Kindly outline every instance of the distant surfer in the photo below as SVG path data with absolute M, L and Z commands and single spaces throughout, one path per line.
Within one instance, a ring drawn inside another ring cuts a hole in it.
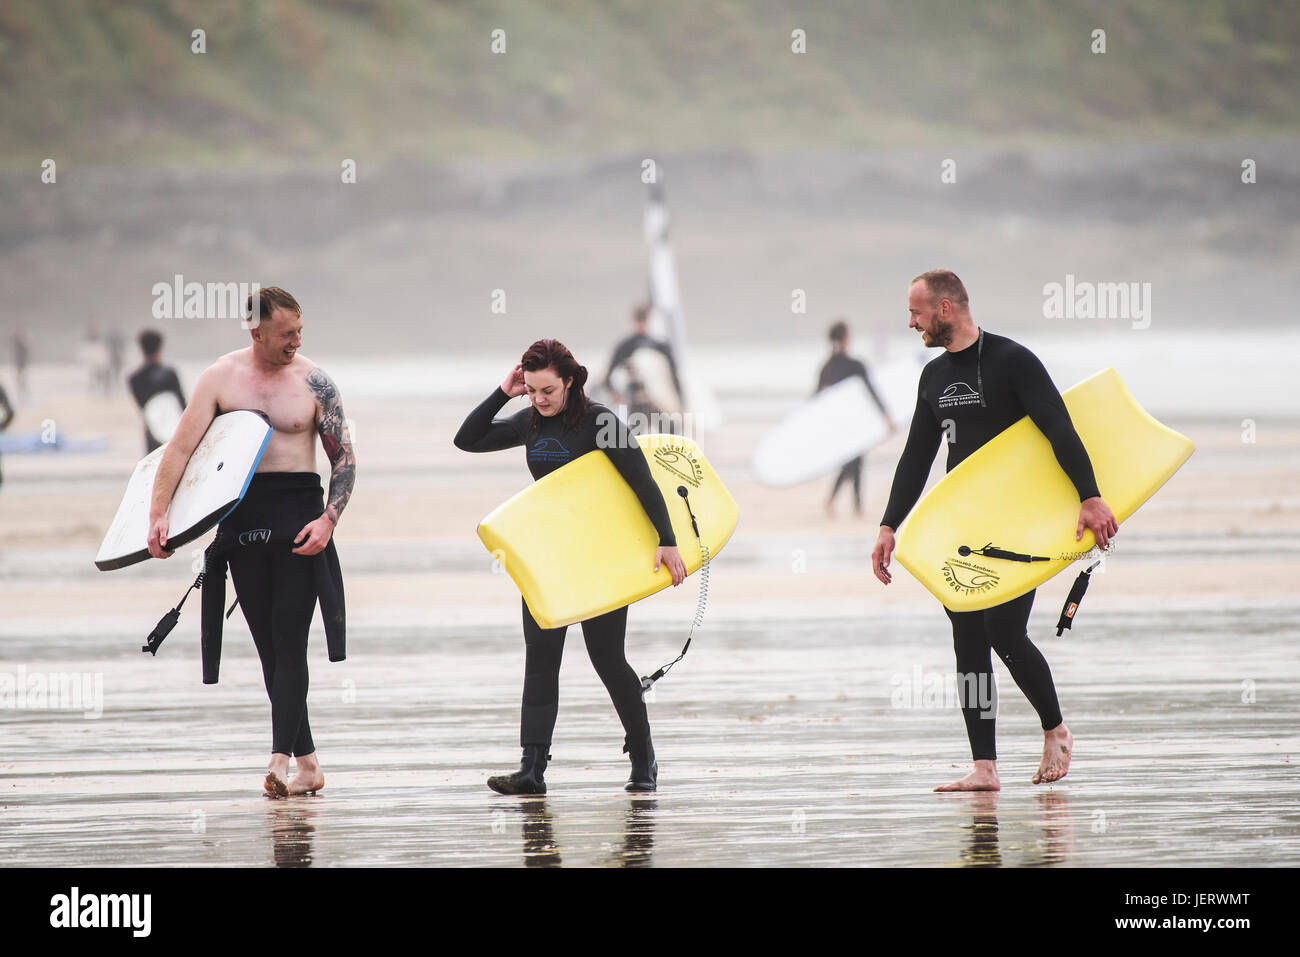
M 817 390 L 819 392 L 837 383 L 856 376 L 861 378 L 886 421 L 891 435 L 898 429 L 872 383 L 866 365 L 848 355 L 849 331 L 847 323 L 843 319 L 835 321 L 828 332 L 833 351 L 820 372 Z M 843 465 L 835 480 L 826 503 L 827 516 L 833 516 L 833 506 L 835 497 L 842 484 L 851 483 L 855 515 L 862 516 L 861 486 L 862 474 L 865 458 L 863 453 Z
M 610 409 L 589 401 L 584 391 L 588 372 L 562 343 L 547 338 L 533 343 L 501 383 L 466 419 L 454 439 L 457 448 L 472 452 L 491 452 L 525 445 L 527 466 L 535 480 L 586 454 L 601 449 L 633 490 L 660 538 L 653 557 L 655 570 L 666 565 L 675 587 L 687 577 L 666 505 L 640 446 Z M 520 738 L 523 753 L 519 772 L 489 778 L 487 786 L 502 794 L 546 794 L 544 775 L 558 709 L 559 671 L 567 627 L 543 630 L 523 603 L 523 624 L 526 652 Z M 625 731 L 624 751 L 630 755 L 631 773 L 625 788 L 630 791 L 652 791 L 657 789 L 657 765 L 640 679 L 625 658 L 626 606 L 582 622 L 583 633 L 590 660 L 609 694 Z M 528 394 L 531 406 L 505 419 L 493 418 L 511 397 Z M 615 440 L 612 447 L 597 441 L 609 424 L 614 424 Z
M 602 385 L 628 405 L 629 414 L 650 415 L 656 413 L 669 413 L 666 421 L 671 422 L 671 414 L 681 412 L 682 389 L 672 351 L 668 344 L 649 335 L 650 304 L 638 304 L 633 311 L 633 332 L 615 346 Z M 614 380 L 621 377 L 626 384 L 623 388 L 615 388 Z M 660 431 L 676 431 L 663 427 Z
M 909 328 L 919 330 L 925 346 L 947 350 L 925 366 L 919 379 L 917 404 L 872 555 L 874 575 L 887 586 L 892 578 L 888 568 L 895 544 L 895 531 L 921 495 L 940 441 L 947 436 L 949 471 L 990 439 L 1027 414 L 1047 438 L 1060 465 L 1075 487 L 1081 501 L 1075 540 L 1089 528 L 1103 550 L 1118 528 L 1113 514 L 1099 494 L 1090 460 L 1060 395 L 1041 362 L 1021 344 L 978 328 L 971 317 L 966 289 L 959 278 L 948 270 L 932 270 L 913 279 L 909 291 Z M 962 708 L 974 762 L 974 772 L 959 781 L 937 787 L 937 791 L 998 790 L 995 739 L 995 708 L 989 700 L 992 683 L 990 648 L 995 651 L 1038 714 L 1044 733 L 1043 756 L 1032 783 L 1052 782 L 1066 776 L 1073 750 L 1073 737 L 1063 720 L 1049 665 L 1028 637 L 1027 624 L 1034 597 L 1032 590 L 1022 597 L 982 611 L 956 613 L 945 609 L 952 623 L 958 675 L 965 690 Z
M 150 402 L 161 396 L 166 397 L 161 402 L 175 400 L 174 405 L 181 413 L 186 408 L 186 402 L 177 374 L 173 368 L 162 363 L 163 336 L 158 332 L 149 328 L 139 334 L 138 341 L 143 357 L 143 364 L 128 377 L 128 387 L 142 411 L 150 408 Z M 145 420 L 145 439 L 146 455 L 170 440 L 171 435 L 155 435 L 150 426 L 149 418 Z
M 325 785 L 307 714 L 308 672 L 306 654 L 309 627 L 319 597 L 332 661 L 343 659 L 343 588 L 332 534 L 351 495 L 355 476 L 355 459 L 338 389 L 329 376 L 298 351 L 302 340 L 302 311 L 294 297 L 279 287 L 262 287 L 249 347 L 224 355 L 199 376 L 190 402 L 158 466 L 151 504 L 149 550 L 154 557 L 167 557 L 168 507 L 185 465 L 216 414 L 242 409 L 261 411 L 274 429 L 244 499 L 220 524 L 205 563 L 203 603 L 204 683 L 217 681 L 226 565 L 259 655 L 272 712 L 272 754 L 263 786 L 269 797 L 315 792 Z M 317 436 L 332 465 L 327 501 L 323 497 L 315 461 Z M 289 757 L 296 758 L 297 774 L 288 778 Z M 251 296 L 246 308 L 251 317 L 256 303 Z
M 0 385 L 0 433 L 6 430 L 14 418 L 14 411 L 8 396 L 2 385 Z M 0 486 L 3 482 L 3 475 L 0 471 Z
M 31 357 L 31 349 L 30 338 L 27 328 L 23 326 L 18 328 L 14 333 L 11 341 L 12 357 L 15 371 L 17 395 L 20 402 L 26 402 L 30 397 L 27 373 Z

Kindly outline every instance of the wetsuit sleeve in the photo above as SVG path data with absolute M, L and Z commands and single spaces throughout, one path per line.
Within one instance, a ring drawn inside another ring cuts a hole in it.
M 918 398 L 905 447 L 896 469 L 889 500 L 880 524 L 896 530 L 915 504 L 923 490 L 943 433 L 928 404 L 923 397 L 924 379 L 918 385 Z
M 180 383 L 178 375 L 174 370 L 170 370 L 168 389 L 174 393 L 179 401 L 183 410 L 187 405 Z
M 463 451 L 476 452 L 498 451 L 523 444 L 523 440 L 514 423 L 510 419 L 500 420 L 494 419 L 495 413 L 501 409 L 511 398 L 498 386 L 489 396 L 472 411 L 463 423 L 454 439 L 455 446 Z
M 864 381 L 873 400 L 881 411 L 888 418 L 888 412 L 884 404 L 876 390 L 870 378 L 865 365 L 861 362 L 856 362 L 855 374 L 859 375 Z
M 608 416 L 612 418 L 614 429 L 612 446 L 601 440 L 596 444 L 608 457 L 623 478 L 633 490 L 659 536 L 659 545 L 663 547 L 676 546 L 675 534 L 662 493 L 651 475 L 648 463 L 639 443 L 622 422 L 612 411 L 602 408 L 596 416 L 598 436 L 607 437 L 606 426 L 610 423 L 603 417 Z
M 1022 351 L 1016 361 L 1017 366 L 1011 379 L 1015 393 L 1031 419 L 1049 441 L 1058 462 L 1077 490 L 1080 501 L 1100 495 L 1089 456 L 1073 425 L 1063 400 L 1041 361 L 1027 349 Z
M 609 362 L 606 377 L 630 358 L 638 343 L 637 338 L 633 336 L 624 339 L 617 345 Z
M 661 343 L 658 346 L 660 352 L 665 356 L 673 383 L 674 388 L 677 394 L 679 401 L 684 398 L 683 390 L 674 356 L 671 347 Z

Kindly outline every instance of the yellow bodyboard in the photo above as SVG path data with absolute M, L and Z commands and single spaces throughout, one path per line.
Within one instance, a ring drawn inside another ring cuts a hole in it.
M 991 607 L 1022 596 L 1083 556 L 1096 542 L 1086 528 L 1081 541 L 1074 541 L 1080 504 L 1077 491 L 1058 463 L 1048 440 L 1027 416 L 1007 428 L 961 462 L 926 494 L 901 528 L 894 554 L 900 563 L 951 611 L 971 611 Z M 1190 439 L 1156 421 L 1139 405 L 1114 369 L 1105 369 L 1062 394 L 1066 407 L 1090 458 L 1102 498 L 1122 523 L 1178 470 L 1195 449 Z M 1050 559 L 1027 563 L 958 552 L 960 547 L 979 549 L 990 543 L 1000 549 Z
M 478 526 L 479 537 L 517 584 L 535 620 L 544 628 L 556 628 L 600 615 L 649 596 L 672 583 L 668 569 L 652 570 L 659 537 L 636 496 L 604 453 L 596 450 L 548 474 L 492 511 Z M 739 516 L 736 503 L 694 441 L 678 436 L 658 434 L 638 437 L 653 476 L 663 495 L 688 574 L 703 565 L 700 543 L 713 558 L 733 534 Z M 679 487 L 685 487 L 701 533 L 698 543 Z

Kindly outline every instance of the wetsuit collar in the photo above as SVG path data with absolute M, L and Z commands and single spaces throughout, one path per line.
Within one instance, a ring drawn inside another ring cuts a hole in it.
M 978 327 L 977 339 L 970 345 L 956 352 L 948 352 L 949 356 L 954 358 L 967 355 L 974 351 L 977 364 L 977 391 L 980 396 L 980 407 L 987 407 L 984 395 L 982 381 L 982 350 L 985 333 L 982 328 Z

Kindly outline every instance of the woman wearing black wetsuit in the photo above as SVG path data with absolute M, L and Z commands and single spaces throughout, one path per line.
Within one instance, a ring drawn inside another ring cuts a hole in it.
M 610 409 L 590 402 L 583 389 L 588 374 L 563 344 L 550 338 L 534 342 L 502 383 L 465 420 L 453 441 L 461 451 L 486 452 L 526 445 L 528 467 L 535 480 L 598 448 L 604 452 L 637 496 L 660 537 L 653 567 L 667 566 L 676 587 L 686 576 L 665 503 L 638 443 Z M 520 738 L 523 754 L 519 772 L 488 778 L 489 787 L 503 794 L 545 794 L 544 772 L 558 709 L 558 679 L 566 628 L 542 629 L 523 603 L 526 660 Z M 625 730 L 624 752 L 629 753 L 632 767 L 626 790 L 655 791 L 657 767 L 640 680 L 624 656 L 627 606 L 581 622 L 589 658 L 610 695 Z M 532 406 L 502 420 L 493 417 L 510 398 L 527 393 Z M 616 437 L 612 447 L 599 439 L 612 434 Z

